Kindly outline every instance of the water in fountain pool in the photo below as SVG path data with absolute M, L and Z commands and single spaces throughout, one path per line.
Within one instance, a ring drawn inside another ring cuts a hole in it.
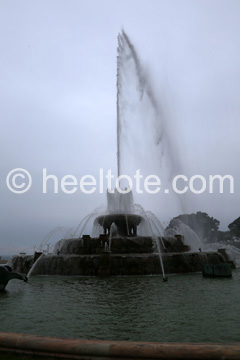
M 1 314 L 0 312 L 1 331 L 28 333 L 40 335 L 92 339 L 148 341 L 209 342 L 239 342 L 240 311 L 239 292 L 240 270 L 235 270 L 232 279 L 205 279 L 200 274 L 184 275 L 170 275 L 170 281 L 166 284 L 162 283 L 161 276 L 100 278 L 90 277 L 32 277 L 30 282 L 23 284 L 13 280 L 9 285 L 6 291 L 0 294 Z

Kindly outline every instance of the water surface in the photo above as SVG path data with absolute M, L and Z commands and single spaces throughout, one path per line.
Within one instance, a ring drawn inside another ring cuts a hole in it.
M 15 332 L 40 335 L 88 339 L 113 340 L 195 342 L 238 342 L 240 331 L 240 270 L 235 270 L 232 278 L 218 279 L 203 278 L 201 274 L 171 275 L 167 283 L 162 283 L 162 277 L 158 276 L 115 277 L 108 278 L 86 277 L 54 277 L 46 276 L 30 277 L 29 282 L 25 283 L 15 280 L 10 281 L 5 292 L 0 293 L 0 331 Z

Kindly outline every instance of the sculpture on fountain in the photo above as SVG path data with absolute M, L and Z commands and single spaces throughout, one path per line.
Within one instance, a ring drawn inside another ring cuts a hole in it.
M 22 281 L 27 282 L 28 280 L 27 276 L 25 275 L 19 274 L 21 273 L 12 272 L 12 268 L 10 266 L 6 265 L 2 265 L 1 267 L 0 265 L 0 291 L 4 290 L 10 280 L 15 279 L 24 280 Z

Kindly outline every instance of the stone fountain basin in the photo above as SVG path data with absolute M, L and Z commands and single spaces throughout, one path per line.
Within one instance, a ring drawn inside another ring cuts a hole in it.
M 97 217 L 96 220 L 101 226 L 105 226 L 110 227 L 112 223 L 115 223 L 117 226 L 126 223 L 126 220 L 131 226 L 131 224 L 138 225 L 140 224 L 143 218 L 141 216 L 134 214 L 107 214 L 109 215 L 105 215 Z
M 107 270 L 107 274 L 112 276 L 143 275 L 153 275 L 162 274 L 158 253 L 134 254 L 111 254 L 109 251 L 101 254 L 97 255 L 75 255 L 71 254 L 67 255 L 44 255 L 36 265 L 32 275 L 47 275 L 82 276 L 98 276 L 101 269 Z M 184 253 L 173 253 L 163 254 L 163 261 L 165 270 L 168 274 L 175 273 L 185 273 L 200 272 L 203 264 L 215 264 L 224 263 L 229 261 L 227 254 L 223 254 L 219 252 L 200 252 L 196 253 L 190 252 Z M 27 273 L 28 269 L 29 256 L 23 257 L 17 256 L 12 259 L 12 265 L 15 271 L 23 272 Z

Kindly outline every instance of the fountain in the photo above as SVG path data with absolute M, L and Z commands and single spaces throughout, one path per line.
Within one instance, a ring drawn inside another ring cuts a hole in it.
M 162 274 L 163 280 L 167 280 L 166 273 L 184 273 L 201 271 L 203 264 L 216 264 L 230 262 L 226 251 L 217 251 L 207 252 L 201 251 L 202 246 L 196 235 L 188 226 L 178 223 L 175 228 L 165 232 L 161 223 L 153 213 L 144 210 L 142 206 L 134 203 L 132 190 L 125 187 L 125 191 L 113 190 L 107 190 L 107 209 L 101 212 L 97 209 L 90 214 L 84 217 L 77 227 L 71 238 L 61 240 L 57 242 L 52 254 L 39 252 L 32 256 L 16 256 L 11 259 L 11 264 L 15 270 L 34 275 L 86 275 L 90 276 L 145 275 Z M 122 31 L 118 38 L 117 89 L 117 166 L 118 177 L 128 173 L 127 165 L 134 156 L 126 156 L 126 152 L 124 140 L 129 139 L 130 134 L 126 134 L 127 117 L 143 119 L 147 108 L 151 110 L 151 122 L 134 127 L 140 132 L 141 137 L 137 139 L 137 153 L 135 157 L 140 158 L 140 164 L 144 163 L 142 157 L 150 155 L 144 161 L 154 168 L 146 168 L 149 172 L 158 167 L 163 159 L 174 168 L 176 156 L 173 152 L 159 106 L 140 64 L 137 54 L 126 33 Z M 135 83 L 137 90 L 135 96 L 126 99 L 130 92 L 124 90 L 124 86 L 130 84 L 127 67 L 130 60 L 136 76 Z M 85 227 L 92 218 L 94 218 L 93 235 L 83 234 Z M 141 152 L 142 144 L 146 140 L 148 142 L 146 151 Z M 142 107 L 136 114 L 132 113 L 132 109 L 136 109 L 139 103 Z M 119 181 L 119 186 L 122 190 L 125 185 Z M 167 178 L 172 170 L 168 168 L 166 176 Z M 138 168 L 139 163 L 135 161 L 133 166 Z M 131 138 L 131 145 L 136 143 Z
M 175 232 L 170 235 L 169 231 L 164 233 L 161 223 L 153 214 L 144 211 L 140 205 L 134 205 L 132 193 L 119 194 L 116 190 L 114 194 L 107 193 L 108 207 L 104 213 L 95 217 L 92 233 L 96 234 L 96 227 L 100 233 L 96 236 L 84 235 L 67 239 L 59 240 L 55 245 L 53 253 L 42 253 L 38 252 L 33 256 L 28 255 L 14 256 L 11 260 L 11 266 L 17 271 L 31 275 L 72 275 L 95 276 L 144 275 L 151 275 L 162 274 L 163 280 L 167 280 L 166 273 L 185 273 L 201 271 L 203 264 L 217 264 L 230 262 L 227 252 L 222 249 L 210 252 L 196 251 L 186 244 L 184 236 Z M 187 232 L 185 224 L 184 230 L 187 235 L 192 235 L 191 231 Z

